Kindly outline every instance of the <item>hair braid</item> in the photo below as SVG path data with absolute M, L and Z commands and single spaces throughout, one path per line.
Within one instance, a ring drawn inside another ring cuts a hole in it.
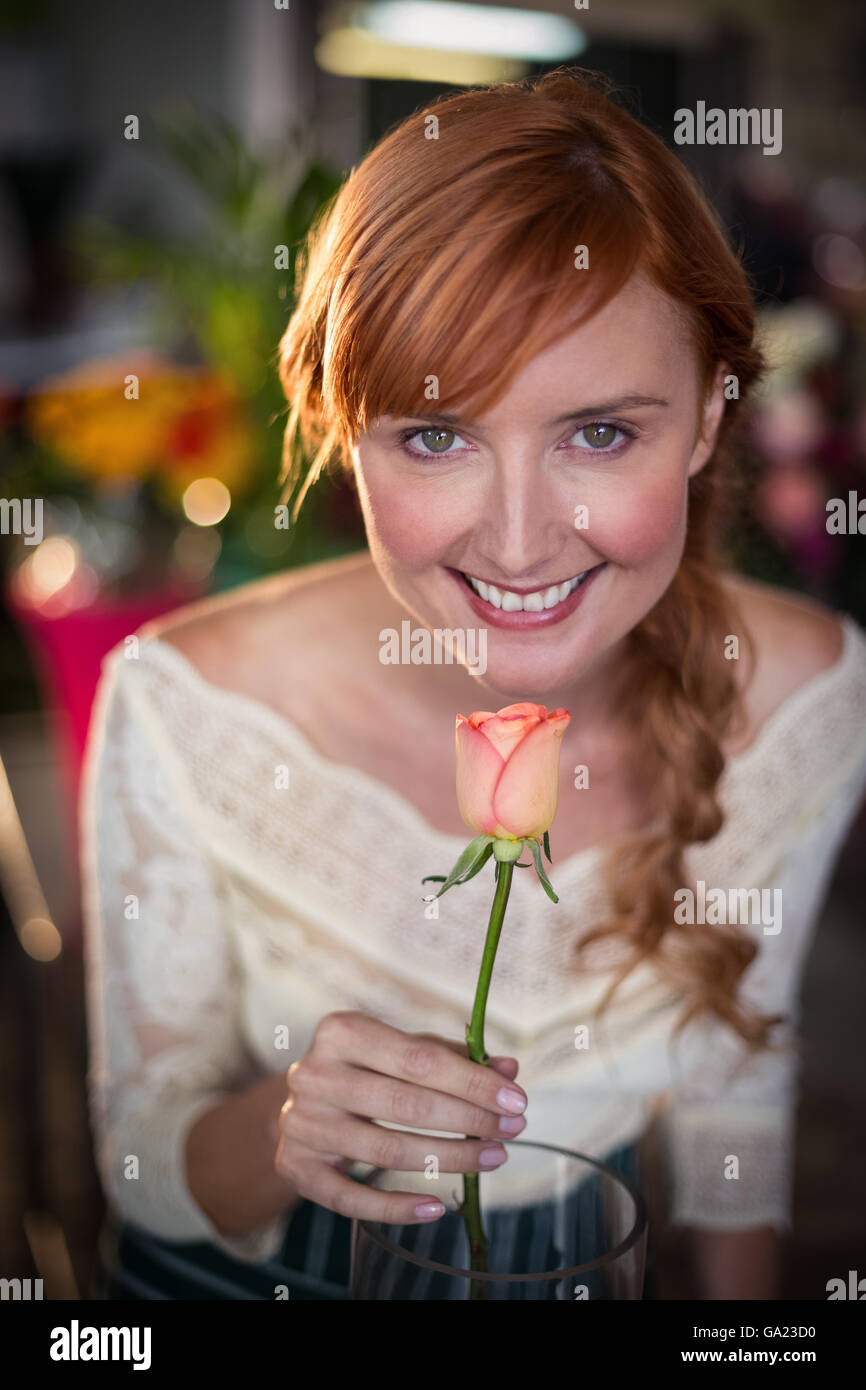
M 625 722 L 633 753 L 653 791 L 660 824 L 609 855 L 607 870 L 613 917 L 586 934 L 577 945 L 578 957 L 594 942 L 613 937 L 632 945 L 632 953 L 615 975 L 598 1008 L 603 1013 L 623 980 L 638 964 L 664 953 L 667 975 L 681 987 L 687 1003 L 674 1031 L 679 1033 L 694 1016 L 709 1011 L 730 1025 L 753 1048 L 769 1048 L 768 1032 L 785 1017 L 752 1015 L 736 1001 L 740 979 L 759 949 L 739 928 L 676 923 L 673 912 L 675 891 L 687 882 L 683 858 L 686 846 L 713 839 L 725 819 L 718 797 L 718 783 L 726 763 L 721 742 L 738 708 L 738 689 L 731 665 L 724 657 L 724 641 L 737 627 L 751 657 L 749 636 L 718 577 L 719 568 L 699 552 L 685 555 L 674 579 L 662 599 L 630 635 L 630 659 L 635 677 L 629 684 L 633 694 L 625 709 Z

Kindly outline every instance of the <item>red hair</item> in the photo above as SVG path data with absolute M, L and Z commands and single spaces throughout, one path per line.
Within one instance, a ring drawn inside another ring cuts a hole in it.
M 736 480 L 731 452 L 725 445 L 732 422 L 764 366 L 754 342 L 754 306 L 749 282 L 718 221 L 692 176 L 660 140 L 612 100 L 606 79 L 578 69 L 562 68 L 543 76 L 441 97 L 391 130 L 357 167 L 315 221 L 299 260 L 296 306 L 279 346 L 279 374 L 290 408 L 285 437 L 283 479 L 291 492 L 311 459 L 292 512 L 295 517 L 307 489 L 334 456 L 349 468 L 349 447 L 380 415 L 424 416 L 432 377 L 438 407 L 480 415 L 502 397 L 522 367 L 605 305 L 638 269 L 679 305 L 699 363 L 705 393 L 721 363 L 737 381 L 737 396 L 727 402 L 713 458 L 690 480 L 687 540 L 678 572 L 666 593 L 629 636 L 635 698 L 623 714 L 633 750 L 657 805 L 661 828 L 632 837 L 609 859 L 612 916 L 579 944 L 610 937 L 632 948 L 601 1004 L 602 1010 L 635 964 L 651 957 L 681 986 L 686 1006 L 678 1027 L 707 1009 L 730 1024 L 750 1046 L 766 1046 L 774 1018 L 753 1017 L 737 1001 L 739 980 L 758 947 L 737 929 L 675 924 L 673 893 L 685 880 L 682 855 L 686 845 L 711 839 L 723 824 L 716 786 L 724 766 L 722 739 L 738 709 L 737 687 L 723 649 L 726 633 L 746 631 L 719 579 L 721 521 Z M 574 268 L 578 246 L 588 247 L 589 271 Z

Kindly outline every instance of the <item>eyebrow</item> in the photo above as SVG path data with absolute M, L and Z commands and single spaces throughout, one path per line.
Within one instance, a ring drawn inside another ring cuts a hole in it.
M 622 410 L 644 407 L 667 407 L 670 403 L 667 399 L 635 394 L 631 394 L 611 401 L 584 406 L 559 416 L 547 423 L 556 425 L 589 415 L 600 416 Z M 450 412 L 440 412 L 434 415 L 425 416 L 421 415 L 409 416 L 403 418 L 428 420 L 435 424 L 442 423 L 449 426 L 462 424 L 471 427 L 473 422 L 461 420 L 459 416 Z

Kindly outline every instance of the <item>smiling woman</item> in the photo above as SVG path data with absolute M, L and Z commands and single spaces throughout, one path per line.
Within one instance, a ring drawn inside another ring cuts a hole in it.
M 381 565 L 402 595 L 425 583 L 425 613 L 436 602 L 443 619 L 454 604 L 453 586 L 442 583 L 442 567 L 458 582 L 460 606 L 498 632 L 547 632 L 543 671 L 527 672 L 522 644 L 498 644 L 496 687 L 518 693 L 540 677 L 548 692 L 568 683 L 579 662 L 587 672 L 603 658 L 608 669 L 623 662 L 616 645 L 667 589 L 680 563 L 688 499 L 687 480 L 707 461 L 723 398 L 720 389 L 701 402 L 699 364 L 668 297 L 635 271 L 622 289 L 587 321 L 525 366 L 483 423 L 405 428 L 384 417 L 361 433 L 355 449 L 355 467 L 368 531 Z M 585 624 L 559 627 L 601 584 L 608 595 L 602 631 L 600 596 Z M 423 493 L 428 519 L 422 537 L 413 533 L 410 513 Z M 579 507 L 584 524 L 578 529 L 571 522 Z M 443 447 L 430 450 L 427 435 Z M 696 419 L 703 437 L 694 440 Z
M 294 506 L 331 456 L 353 467 L 373 560 L 391 594 L 424 621 L 445 627 L 482 621 L 497 633 L 488 646 L 487 682 L 512 699 L 530 698 L 573 709 L 576 727 L 598 724 L 600 709 L 616 710 L 623 737 L 656 793 L 663 825 L 611 861 L 614 916 L 585 937 L 583 947 L 607 932 L 634 944 L 623 973 L 672 934 L 670 901 L 683 879 L 682 851 L 691 842 L 709 840 L 723 824 L 716 788 L 724 766 L 722 743 L 737 713 L 737 669 L 723 656 L 726 633 L 750 634 L 723 579 L 716 548 L 721 501 L 734 481 L 723 441 L 761 368 L 749 284 L 707 204 L 679 160 L 589 79 L 561 73 L 439 100 L 434 140 L 426 110 L 401 123 L 355 170 L 309 243 L 298 306 L 281 343 L 280 374 L 291 408 L 286 434 L 288 483 L 297 482 L 298 443 L 316 454 Z M 740 976 L 756 951 L 745 939 L 681 931 L 678 976 L 689 998 L 682 1022 L 709 1008 L 751 1044 L 765 1044 L 773 1021 L 743 1009 L 737 997 Z M 445 448 L 410 445 L 411 440 L 433 435 Z M 724 379 L 738 382 L 735 398 L 726 401 Z M 584 508 L 585 528 L 571 526 L 576 507 Z
M 520 1134 L 604 1159 L 641 1181 L 637 1147 L 654 1118 L 664 1138 L 664 1200 L 653 1221 L 700 1229 L 695 1290 L 705 1297 L 778 1296 L 778 1233 L 790 1226 L 800 973 L 832 867 L 866 780 L 866 637 L 852 621 L 730 574 L 719 539 L 737 483 L 729 435 L 761 368 L 749 285 L 712 212 L 679 161 L 584 72 L 568 70 L 443 98 L 396 127 L 357 167 L 314 227 L 301 262 L 298 302 L 280 345 L 279 372 L 290 406 L 283 462 L 295 516 L 310 485 L 333 460 L 354 477 L 370 550 L 213 598 L 144 632 L 137 663 L 116 654 L 104 678 L 87 790 L 86 918 L 91 947 L 94 1118 L 105 1185 L 125 1219 L 120 1282 L 134 1296 L 272 1297 L 277 1282 L 301 1297 L 345 1297 L 349 1217 L 417 1224 L 432 1250 L 440 1207 L 353 1182 L 353 1163 L 421 1172 L 431 1151 L 445 1172 L 478 1172 L 482 1143 Z M 560 904 L 554 910 L 526 879 L 517 883 L 487 1011 L 492 1067 L 481 1076 L 462 1043 L 484 932 L 486 890 L 475 878 L 437 920 L 418 885 L 432 862 L 452 862 L 467 837 L 454 805 L 454 716 L 528 701 L 569 710 L 552 844 Z M 736 903 L 773 888 L 783 909 L 768 936 L 756 920 L 686 922 L 676 906 L 697 883 L 717 885 Z M 426 659 L 382 659 L 383 635 L 408 632 L 412 622 L 445 640 L 484 635 L 484 661 Z M 515 1260 L 557 1238 L 543 1201 L 514 1212 Z M 127 1183 L 120 1156 L 136 1155 L 146 1181 Z M 116 907 L 134 895 L 141 921 L 118 923 Z

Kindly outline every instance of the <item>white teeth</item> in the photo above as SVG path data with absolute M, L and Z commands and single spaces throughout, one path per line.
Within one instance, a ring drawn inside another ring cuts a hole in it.
M 582 583 L 589 571 L 585 571 L 570 580 L 523 596 L 507 590 L 500 591 L 496 586 L 474 578 L 468 575 L 465 576 L 473 590 L 495 607 L 507 612 L 527 611 L 536 612 L 553 608 L 562 601 Z

